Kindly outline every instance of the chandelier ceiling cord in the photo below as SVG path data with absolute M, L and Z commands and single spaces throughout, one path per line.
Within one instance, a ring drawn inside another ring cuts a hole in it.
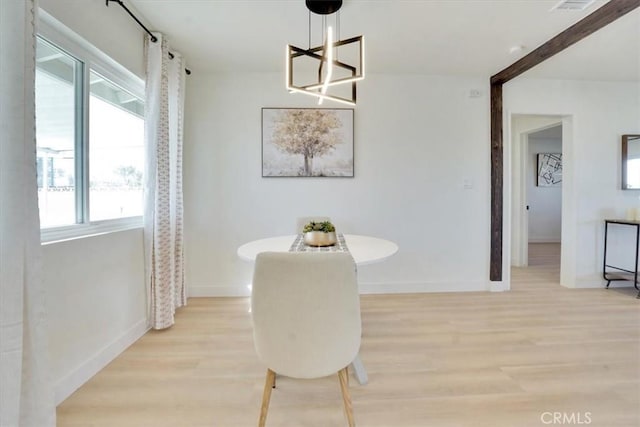
M 364 40 L 362 35 L 344 40 L 340 40 L 340 23 L 339 10 L 342 5 L 342 0 L 306 0 L 306 5 L 309 10 L 309 44 L 307 50 L 291 45 L 287 45 L 286 78 L 286 88 L 293 93 L 304 93 L 318 98 L 320 105 L 326 99 L 351 105 L 356 105 L 356 82 L 364 78 Z M 318 46 L 312 47 L 311 28 L 312 19 L 311 12 L 322 16 L 322 29 L 323 43 Z M 353 58 L 339 60 L 338 52 L 340 47 L 350 49 Z M 333 26 L 327 24 L 327 15 L 335 14 L 334 20 L 335 32 Z M 312 71 L 317 66 L 317 73 Z

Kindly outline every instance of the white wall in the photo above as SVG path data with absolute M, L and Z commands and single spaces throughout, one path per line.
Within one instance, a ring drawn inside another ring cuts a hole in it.
M 43 271 L 47 292 L 51 363 L 51 377 L 55 384 L 56 400 L 58 404 L 146 331 L 146 296 L 145 292 L 142 229 L 126 231 L 43 245 Z M 143 36 L 137 26 L 120 7 L 114 4 L 107 8 L 104 1 L 39 0 L 40 6 L 48 13 L 139 76 L 143 76 Z
M 43 245 L 43 275 L 47 292 L 48 333 L 51 358 L 51 376 L 55 383 L 56 402 L 60 402 L 103 367 L 147 330 L 146 311 L 146 296 L 143 271 L 144 263 L 142 229 L 131 230 Z
M 561 284 L 570 287 L 597 287 L 603 284 L 601 277 L 604 227 L 603 219 L 613 217 L 624 217 L 627 208 L 636 206 L 638 198 L 634 192 L 620 190 L 620 156 L 621 134 L 640 132 L 640 84 L 636 82 L 609 82 L 563 81 L 519 78 L 504 86 L 504 109 L 507 114 L 546 114 L 569 116 L 569 120 L 563 120 L 563 192 L 562 247 Z M 505 193 L 505 203 L 511 203 L 510 193 Z M 510 255 L 510 247 L 504 253 Z
M 527 178 L 527 197 L 529 208 L 529 242 L 561 242 L 561 218 L 562 186 L 552 187 L 537 186 L 537 153 L 562 153 L 562 139 L 535 139 L 530 134 L 528 146 L 528 160 L 529 164 Z
M 330 215 L 341 232 L 372 235 L 396 241 L 400 249 L 396 255 L 383 263 L 359 268 L 359 278 L 363 292 L 484 290 L 488 288 L 489 244 L 489 137 L 488 78 L 471 78 L 371 75 L 358 86 L 358 104 L 355 110 L 355 178 L 261 178 L 261 107 L 314 107 L 315 101 L 300 94 L 287 94 L 282 74 L 209 74 L 195 73 L 188 78 L 185 135 L 185 214 L 187 266 L 186 276 L 190 295 L 228 295 L 247 294 L 247 284 L 251 282 L 252 265 L 237 259 L 236 250 L 242 243 L 259 238 L 294 233 L 297 216 Z M 470 98 L 468 92 L 477 88 L 483 92 L 482 98 Z M 462 188 L 466 178 L 474 188 Z

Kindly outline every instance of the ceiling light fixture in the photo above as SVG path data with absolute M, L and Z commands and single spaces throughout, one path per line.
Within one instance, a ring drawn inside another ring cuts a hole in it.
M 321 93 L 325 96 L 332 77 L 333 69 L 333 55 L 334 51 L 333 42 L 332 28 L 330 25 L 327 29 L 327 37 L 325 45 L 325 50 L 327 53 L 327 62 L 328 68 L 323 85 L 322 84 Z M 324 98 L 320 97 L 318 101 L 318 105 L 322 104 Z M 321 65 L 325 63 L 322 61 Z
M 339 10 L 342 5 L 342 0 L 306 0 L 306 5 L 309 10 L 309 45 L 307 50 L 291 45 L 287 45 L 286 76 L 286 88 L 293 93 L 302 93 L 317 97 L 320 105 L 325 99 L 352 105 L 356 105 L 356 82 L 364 79 L 364 36 L 359 36 L 340 41 L 339 30 Z M 322 24 L 323 44 L 311 48 L 311 29 L 312 13 L 322 16 Z M 328 15 L 333 15 L 334 26 L 327 25 Z

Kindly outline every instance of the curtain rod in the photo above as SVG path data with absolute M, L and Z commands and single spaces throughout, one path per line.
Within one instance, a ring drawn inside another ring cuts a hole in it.
M 158 39 L 151 32 L 126 6 L 121 0 L 105 0 L 105 3 L 108 8 L 110 2 L 115 2 L 121 6 L 138 24 L 139 26 L 143 28 L 146 33 L 151 37 L 151 41 L 155 43 Z M 187 75 L 191 75 L 191 70 L 185 67 L 185 71 Z M 170 59 L 174 59 L 174 53 L 168 52 Z

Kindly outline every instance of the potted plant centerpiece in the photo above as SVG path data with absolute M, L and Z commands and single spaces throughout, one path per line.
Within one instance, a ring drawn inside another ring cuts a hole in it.
M 313 221 L 306 224 L 303 229 L 303 233 L 304 243 L 310 246 L 316 246 L 320 247 L 325 246 L 331 246 L 337 243 L 337 239 L 334 226 L 330 221 L 316 222 Z

